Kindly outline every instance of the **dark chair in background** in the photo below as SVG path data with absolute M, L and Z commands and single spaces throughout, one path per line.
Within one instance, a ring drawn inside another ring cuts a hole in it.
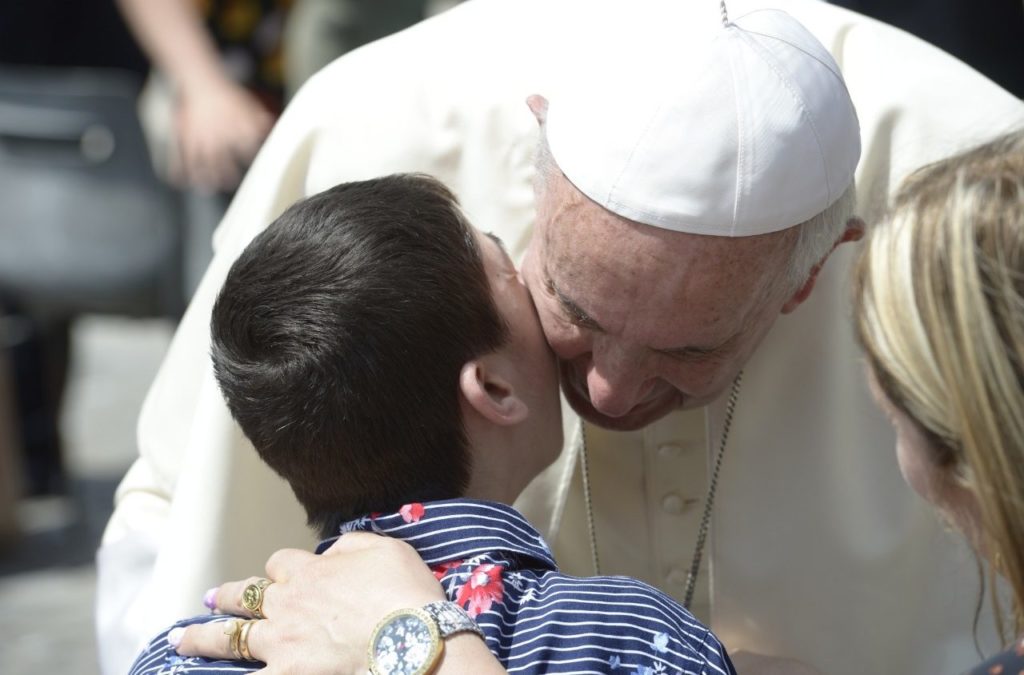
M 7 314 L 20 327 L 21 338 L 8 340 L 17 394 L 17 402 L 30 494 L 61 492 L 63 479 L 57 417 L 67 369 L 69 325 L 81 313 L 112 313 L 133 316 L 179 316 L 183 308 L 181 236 L 175 196 L 154 174 L 135 110 L 140 81 L 133 73 L 110 69 L 58 68 L 0 66 L 0 314 Z
M 181 311 L 179 234 L 173 195 L 154 176 L 135 110 L 139 84 L 134 75 L 113 70 L 24 68 L 0 66 L 0 288 L 36 313 L 63 316 L 84 312 L 109 312 L 133 315 L 175 314 Z

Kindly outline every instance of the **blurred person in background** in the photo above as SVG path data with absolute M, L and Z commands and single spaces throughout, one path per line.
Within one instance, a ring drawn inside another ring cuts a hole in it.
M 281 31 L 291 1 L 197 3 L 192 0 L 117 0 L 127 20 L 148 55 L 166 81 L 173 104 L 173 125 L 163 131 L 168 137 L 166 147 L 157 146 L 158 162 L 173 182 L 209 192 L 233 191 L 283 106 Z
M 904 479 L 917 493 L 940 510 L 944 520 L 962 533 L 979 559 L 979 570 L 987 578 L 1001 640 L 1011 646 L 970 671 L 972 675 L 1024 673 L 1024 132 L 1017 132 L 921 169 L 909 177 L 895 199 L 893 212 L 871 232 L 855 265 L 854 290 L 856 333 L 865 352 L 872 392 L 897 432 L 896 455 Z M 1000 609 L 1000 593 L 1008 587 L 1009 608 Z M 929 617 L 907 617 L 911 620 L 929 624 Z
M 213 254 L 209 242 L 214 227 L 223 215 L 230 197 L 284 106 L 286 96 L 294 93 L 309 76 L 341 54 L 414 24 L 443 6 L 434 0 L 116 0 L 136 36 L 157 70 L 140 99 L 140 110 L 158 172 L 186 192 L 184 215 L 186 230 L 186 289 L 190 294 Z

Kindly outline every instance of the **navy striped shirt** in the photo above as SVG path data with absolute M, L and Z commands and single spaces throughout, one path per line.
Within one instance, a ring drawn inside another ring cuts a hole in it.
M 627 577 L 573 577 L 560 573 L 544 539 L 517 511 L 503 504 L 459 499 L 402 506 L 398 513 L 368 516 L 342 525 L 341 532 L 368 531 L 400 539 L 413 546 L 438 577 L 449 599 L 466 608 L 484 631 L 488 647 L 510 673 L 594 673 L 730 675 L 736 674 L 723 646 L 711 632 L 674 600 L 647 584 Z M 131 671 L 132 675 L 250 672 L 262 666 L 258 663 L 178 657 L 165 639 L 170 628 L 155 638 L 138 658 Z M 178 625 L 229 619 L 223 616 L 206 615 L 182 621 Z M 334 539 L 322 542 L 316 552 L 323 552 Z

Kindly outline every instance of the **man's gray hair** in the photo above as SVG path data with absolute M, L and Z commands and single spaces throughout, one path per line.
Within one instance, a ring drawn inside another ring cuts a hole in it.
M 834 202 L 821 212 L 804 222 L 793 226 L 797 231 L 797 240 L 792 251 L 787 279 L 794 293 L 807 281 L 813 268 L 820 263 L 830 252 L 842 235 L 848 222 L 853 216 L 856 204 L 856 186 L 852 182 L 845 192 Z M 545 134 L 541 132 L 538 142 L 535 157 L 535 186 L 540 194 L 544 189 L 547 183 L 560 170 L 550 150 Z
M 794 291 L 800 288 L 807 280 L 813 268 L 825 258 L 840 239 L 849 221 L 853 217 L 856 206 L 856 186 L 852 182 L 845 192 L 834 202 L 823 211 L 795 227 L 798 228 L 797 240 L 791 256 L 789 278 Z

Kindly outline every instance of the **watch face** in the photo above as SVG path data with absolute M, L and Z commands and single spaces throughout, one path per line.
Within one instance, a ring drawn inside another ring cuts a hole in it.
M 441 641 L 436 624 L 424 611 L 414 610 L 401 610 L 385 618 L 375 631 L 370 645 L 372 672 L 378 675 L 422 675 L 429 672 L 439 656 L 441 648 Z

